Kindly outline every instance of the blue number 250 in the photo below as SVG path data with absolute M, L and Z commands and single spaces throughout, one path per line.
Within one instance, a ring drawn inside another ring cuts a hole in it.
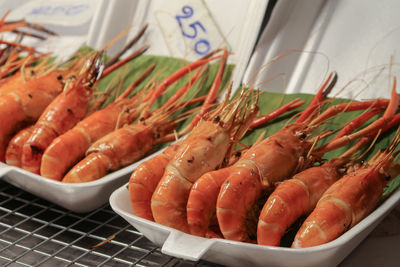
M 189 28 L 185 30 L 183 26 L 182 20 L 190 18 L 193 14 L 194 12 L 192 7 L 188 6 L 183 6 L 182 9 L 183 15 L 176 15 L 176 18 L 181 29 L 183 36 L 184 36 L 190 39 L 194 39 L 197 37 L 198 31 L 199 30 L 200 30 L 206 34 L 206 30 L 203 25 L 200 21 L 196 21 L 188 25 Z M 194 46 L 194 50 L 197 54 L 201 55 L 205 55 L 209 52 L 211 48 L 210 43 L 206 40 L 204 39 L 200 39 L 195 42 Z

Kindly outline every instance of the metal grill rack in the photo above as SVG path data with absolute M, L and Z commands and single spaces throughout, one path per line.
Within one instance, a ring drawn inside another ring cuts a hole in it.
M 133 266 L 217 266 L 204 261 L 194 262 L 181 260 L 161 253 L 160 249 L 118 215 L 114 213 L 108 204 L 90 213 L 84 214 L 77 214 L 21 190 L 0 180 L 0 266 Z

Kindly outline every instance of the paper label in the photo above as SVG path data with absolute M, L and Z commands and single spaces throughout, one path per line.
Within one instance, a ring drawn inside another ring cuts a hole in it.
M 172 56 L 177 57 L 181 57 L 190 60 L 194 60 L 199 58 L 218 48 L 227 47 L 229 50 L 229 45 L 216 24 L 203 0 L 180 0 L 176 1 L 164 1 L 164 6 L 154 12 L 165 41 Z
M 92 17 L 95 9 L 99 1 L 93 0 L 54 0 L 50 1 L 40 0 L 33 0 L 13 10 L 6 20 L 14 20 L 25 19 L 31 23 L 48 24 L 64 26 L 78 26 L 87 23 Z

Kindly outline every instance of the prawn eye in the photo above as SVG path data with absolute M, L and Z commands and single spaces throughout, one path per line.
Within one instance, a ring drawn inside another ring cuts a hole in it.
M 305 139 L 307 136 L 308 135 L 304 132 L 299 132 L 298 135 L 301 140 Z
M 214 122 L 219 122 L 220 120 L 220 115 L 216 115 L 214 119 Z

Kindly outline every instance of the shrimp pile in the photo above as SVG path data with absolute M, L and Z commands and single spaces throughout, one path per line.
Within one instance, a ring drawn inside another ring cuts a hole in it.
M 0 138 L 0 160 L 12 165 L 19 166 L 35 173 L 39 173 L 42 155 L 44 151 L 54 138 L 68 130 L 87 115 L 97 79 L 106 76 L 101 73 L 103 64 L 101 60 L 103 52 L 92 52 L 84 57 L 78 59 L 67 69 L 56 69 L 52 66 L 44 66 L 40 65 L 27 69 L 14 75 L 1 86 L 0 109 L 4 110 L 0 116 L 4 117 L 1 123 L 5 125 L 1 128 Z M 18 132 L 33 123 L 34 125 L 31 135 L 27 135 L 25 131 Z M 15 139 L 21 142 L 21 146 L 13 146 L 10 140 L 16 133 Z M 14 112 L 16 116 L 9 117 Z M 6 148 L 10 142 L 10 149 Z M 6 152 L 9 157 L 5 157 Z
M 103 51 L 95 51 L 83 57 L 78 57 L 65 69 L 56 68 L 52 65 L 47 66 L 45 62 L 33 67 L 27 67 L 0 86 L 0 108 L 7 110 L 1 114 L 13 124 L 5 121 L 2 129 L 4 150 L 1 159 L 11 165 L 19 167 L 47 178 L 67 183 L 73 183 L 93 181 L 134 162 L 151 152 L 156 145 L 171 141 L 189 131 L 204 112 L 211 107 L 221 86 L 228 55 L 226 50 L 217 55 L 221 50 L 217 50 L 202 58 L 185 66 L 160 82 L 156 82 L 156 73 L 141 90 L 136 90 L 139 84 L 145 81 L 155 69 L 155 64 L 150 66 L 119 96 L 110 104 L 104 107 L 106 92 L 95 98 L 97 81 L 143 53 L 149 46 L 144 46 L 122 60 L 118 60 L 122 53 L 120 53 L 104 65 Z M 210 62 L 221 58 L 221 63 L 207 96 L 196 97 L 195 85 L 205 92 L 204 80 L 208 78 L 207 70 Z M 191 74 L 187 83 L 183 86 L 159 108 L 154 110 L 154 104 L 160 105 L 159 97 L 169 90 L 170 85 Z M 181 122 L 198 112 L 198 114 L 187 127 L 180 132 L 174 131 Z M 2 105 L 2 99 L 15 98 L 15 108 L 9 103 Z M 7 118 L 13 113 L 21 114 L 21 118 Z M 147 26 L 145 26 L 134 39 L 140 38 Z M 201 108 L 193 107 L 193 104 L 204 102 Z M 25 113 L 16 110 L 18 103 Z M 54 79 L 43 77 L 45 75 L 54 75 Z M 49 94 L 44 94 L 45 90 L 54 90 Z M 35 99 L 49 95 L 48 99 Z M 35 79 L 35 75 L 44 80 Z M 129 43 L 125 50 L 132 46 Z M 22 95 L 16 95 L 20 90 Z
M 100 97 L 96 100 L 94 94 L 96 87 L 96 81 L 105 77 L 116 69 L 142 54 L 147 48 L 141 47 L 123 60 L 119 60 L 119 55 L 112 64 L 107 63 L 104 70 L 104 51 L 94 51 L 85 56 L 75 57 L 62 64 L 54 62 L 49 64 L 51 60 L 49 56 L 41 56 L 41 62 L 29 67 L 32 62 L 29 54 L 20 70 L 2 81 L 0 88 L 1 129 L 0 134 L 0 161 L 5 161 L 10 165 L 18 166 L 38 174 L 40 169 L 42 155 L 46 149 L 56 137 L 63 134 L 88 115 L 92 113 L 105 100 Z M 126 97 L 155 67 L 151 66 L 143 75 L 125 95 L 121 95 L 121 99 Z M 0 30 L 5 25 L 14 25 L 26 26 L 26 22 L 4 23 L 4 16 L 0 23 Z M 120 115 L 122 123 L 126 123 L 125 117 Z M 121 110 L 128 108 L 126 104 L 121 106 Z
M 239 137 L 218 129 L 218 125 L 231 125 L 225 123 L 231 119 L 222 117 L 229 106 L 221 105 L 214 112 L 210 111 L 189 134 L 185 139 L 168 147 L 164 152 L 141 164 L 132 174 L 129 183 L 130 200 L 135 215 L 198 236 L 212 238 L 216 237 L 265 245 L 279 246 L 282 238 L 289 229 L 304 216 L 310 215 L 298 232 L 292 247 L 301 247 L 317 245 L 332 240 L 355 224 L 372 211 L 377 204 L 388 181 L 398 175 L 398 168 L 391 167 L 393 159 L 397 155 L 394 151 L 400 140 L 398 133 L 389 148 L 376 156 L 367 164 L 360 166 L 357 162 L 365 153 L 361 154 L 361 149 L 369 143 L 374 143 L 380 134 L 392 128 L 400 122 L 400 114 L 395 115 L 400 102 L 400 97 L 396 92 L 396 79 L 393 79 L 392 98 L 339 104 L 330 107 L 318 115 L 326 97 L 335 82 L 335 75 L 331 74 L 311 103 L 300 115 L 294 123 L 290 124 L 266 139 L 260 138 L 252 145 L 235 154 L 232 144 L 237 143 L 250 127 L 241 128 Z M 348 112 L 366 109 L 363 114 L 343 127 L 328 144 L 318 146 L 318 142 L 325 137 L 331 135 L 333 131 L 317 132 L 318 127 L 340 112 Z M 357 142 L 340 156 L 327 162 L 322 160 L 325 153 L 346 145 L 352 142 Z M 359 186 L 351 197 L 352 186 L 341 189 L 346 183 L 356 184 L 369 178 L 371 185 Z M 366 122 L 381 113 L 384 115 L 367 126 Z M 256 121 L 252 115 L 248 117 L 245 124 L 249 126 Z M 355 203 L 358 198 L 372 199 L 363 203 Z M 337 210 L 337 215 L 329 216 L 328 210 Z M 331 226 L 325 226 L 325 220 L 330 220 Z M 365 187 L 375 188 L 363 191 Z M 372 197 L 360 197 L 364 194 Z M 361 155 L 356 157 L 358 150 Z M 356 176 L 360 178 L 346 178 Z M 239 100 L 235 98 L 232 103 Z
M 188 226 L 186 222 L 186 204 L 190 188 L 194 181 L 203 174 L 226 164 L 229 159 L 233 145 L 238 142 L 252 124 L 253 121 L 258 125 L 302 104 L 297 99 L 286 105 L 276 113 L 254 120 L 258 110 L 256 103 L 251 104 L 249 96 L 251 90 L 237 96 L 232 102 L 228 103 L 228 93 L 224 102 L 215 110 L 204 114 L 198 123 L 184 140 L 170 146 L 161 154 L 140 165 L 132 174 L 129 185 L 132 206 L 136 214 L 142 217 L 169 225 L 173 224 L 188 233 Z

